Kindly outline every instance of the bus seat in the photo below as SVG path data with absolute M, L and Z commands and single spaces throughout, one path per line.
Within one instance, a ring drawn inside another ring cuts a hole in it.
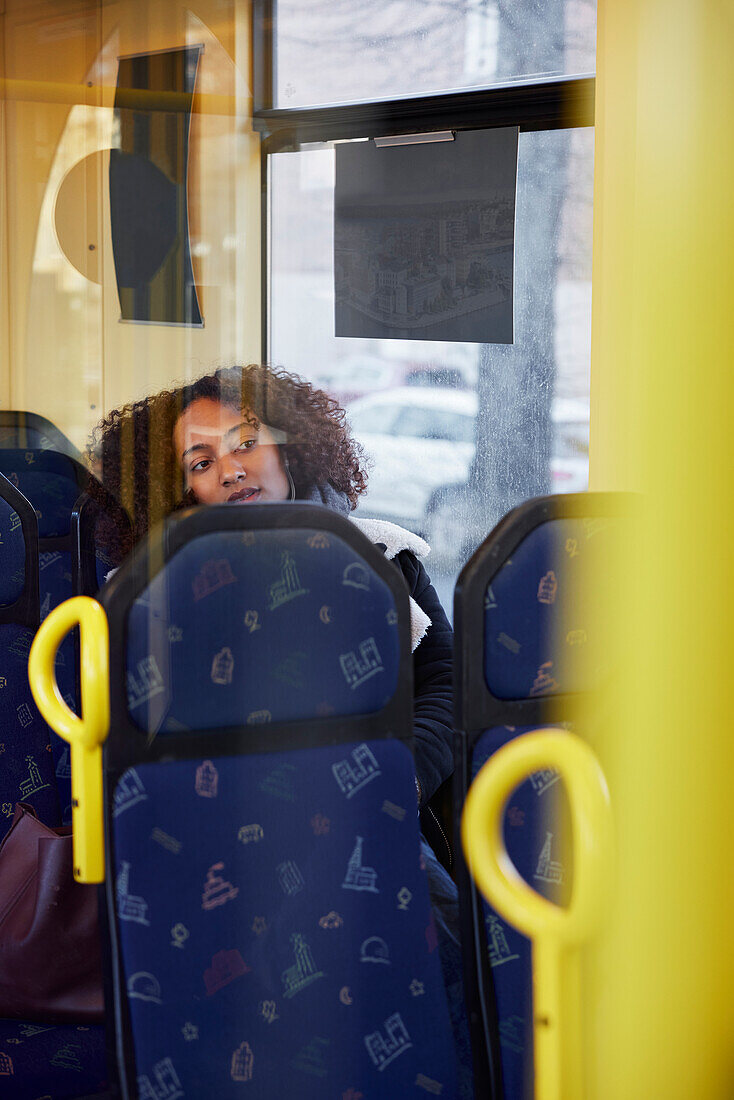
M 16 801 L 28 801 L 47 825 L 55 826 L 61 824 L 61 810 L 54 765 L 49 743 L 50 730 L 39 714 L 31 694 L 27 673 L 28 654 L 39 619 L 37 516 L 26 498 L 0 473 L 0 633 L 4 657 L 0 678 L 0 743 L 2 750 L 0 772 L 0 841 L 9 829 Z M 59 1100 L 106 1095 L 106 1060 L 103 1026 L 60 1026 L 0 1019 L 0 1096 L 5 1100 L 34 1100 L 47 1094 Z
M 39 583 L 37 518 L 28 500 L 0 473 L 0 635 L 4 664 L 0 672 L 0 743 L 2 747 L 0 770 L 0 841 L 10 827 L 16 802 L 21 800 L 30 802 L 43 822 L 51 826 L 61 824 L 61 811 L 52 755 L 49 750 L 50 730 L 37 711 L 28 682 L 27 663 L 32 640 L 39 623 Z
M 129 543 L 129 522 L 123 510 L 83 466 L 68 454 L 49 449 L 12 449 L 0 447 L 0 470 L 32 505 L 36 513 L 38 529 L 38 567 L 41 620 L 57 605 L 74 594 L 95 595 L 105 574 L 112 566 L 103 547 L 95 545 L 95 534 L 103 521 L 120 532 L 123 546 Z M 59 651 L 57 662 L 57 678 L 61 694 L 72 706 L 79 697 L 77 643 L 75 637 L 68 637 Z M 64 825 L 71 822 L 71 775 L 68 746 L 52 732 L 50 740 Z M 88 495 L 91 489 L 95 493 L 92 501 Z M 94 568 L 89 564 L 93 556 Z
M 420 1086 L 448 1100 L 457 1096 L 455 1054 L 426 879 L 421 866 L 412 748 L 412 678 L 407 591 L 398 573 L 351 523 L 320 506 L 273 505 L 195 509 L 172 517 L 140 546 L 100 593 L 109 620 L 112 729 L 104 746 L 107 908 L 110 922 L 120 1074 L 132 1097 L 154 1096 L 161 1081 L 189 1096 L 238 1097 L 245 1082 L 254 1097 L 401 1096 Z
M 55 1100 L 108 1100 L 107 1072 L 104 1027 L 100 1025 L 61 1025 L 13 1020 L 0 1020 L 0 1094 L 4 1100 L 40 1100 L 44 1097 L 51 1097 Z
M 75 595 L 95 596 L 111 570 L 118 567 L 131 548 L 132 544 L 131 523 L 125 511 L 115 498 L 98 482 L 90 474 L 86 490 L 76 502 L 71 519 L 71 530 L 73 550 L 72 563 L 72 587 Z
M 48 419 L 38 414 L 19 410 L 0 410 L 0 450 L 34 450 L 53 451 L 67 455 L 79 462 L 81 454 L 68 438 Z
M 626 499 L 614 494 L 583 493 L 536 498 L 509 513 L 478 549 L 457 579 L 454 607 L 455 639 L 455 725 L 457 730 L 456 805 L 459 816 L 469 787 L 482 766 L 503 744 L 533 729 L 552 724 L 570 726 L 572 701 L 601 687 L 611 674 L 603 625 L 587 613 L 592 592 L 590 578 L 599 575 L 599 565 L 612 553 Z M 468 947 L 466 979 L 468 994 L 484 1006 L 482 1014 L 472 1016 L 472 1044 L 491 1095 L 511 1100 L 531 1100 L 534 1094 L 531 944 L 480 896 L 457 844 L 463 940 Z M 517 788 L 506 807 L 503 832 L 507 850 L 521 876 L 539 893 L 560 906 L 568 905 L 574 880 L 567 795 L 558 772 L 535 773 Z

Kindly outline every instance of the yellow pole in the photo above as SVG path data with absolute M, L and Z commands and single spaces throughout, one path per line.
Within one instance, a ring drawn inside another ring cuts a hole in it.
M 599 0 L 598 79 L 592 339 L 592 488 L 640 490 L 642 515 L 625 547 L 621 586 L 612 590 L 599 577 L 596 591 L 615 607 L 624 681 L 607 725 L 596 731 L 595 746 L 608 779 L 615 815 L 619 872 L 609 930 L 595 949 L 586 975 L 588 1095 L 596 1099 L 642 1097 L 658 1100 L 729 1100 L 734 1094 L 734 935 L 734 872 L 731 853 L 734 692 L 730 686 L 734 624 L 731 479 L 734 468 L 734 306 L 734 8 L 721 0 Z
M 577 736 L 561 729 L 544 729 L 523 734 L 499 749 L 480 770 L 468 794 L 462 818 L 462 841 L 469 868 L 483 893 L 500 915 L 532 941 L 533 985 L 534 1073 L 536 1100 L 584 1100 L 579 1051 L 581 1013 L 577 950 L 591 937 L 605 911 L 606 881 L 613 859 L 612 818 L 606 781 L 593 751 Z M 568 907 L 557 906 L 533 890 L 516 870 L 504 845 L 503 818 L 508 800 L 519 785 L 533 773 L 550 768 L 558 770 L 567 792 L 570 806 L 573 859 L 573 893 Z
M 107 618 L 101 605 L 89 597 L 77 596 L 65 601 L 52 610 L 36 633 L 29 656 L 28 675 L 35 702 L 44 719 L 71 747 L 72 812 L 74 876 L 79 882 L 104 882 L 103 808 L 103 771 L 102 746 L 108 735 L 110 720 L 109 689 L 109 639 Z M 55 663 L 59 646 L 70 630 L 78 626 L 80 631 L 81 718 L 72 711 L 62 697 L 56 680 Z

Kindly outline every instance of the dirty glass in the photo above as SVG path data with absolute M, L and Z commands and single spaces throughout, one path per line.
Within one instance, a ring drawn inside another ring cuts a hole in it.
M 431 545 L 430 572 L 446 607 L 450 607 L 454 581 L 462 564 L 506 511 L 529 497 L 546 493 L 581 491 L 588 487 L 588 467 L 593 129 L 524 133 L 520 134 L 516 226 L 515 343 L 510 346 L 334 337 L 333 213 L 334 151 L 327 143 L 270 157 L 271 306 L 269 335 L 272 360 L 322 385 L 345 407 L 354 432 L 369 457 L 370 477 L 367 493 L 361 498 L 356 515 L 393 520 L 425 537 Z

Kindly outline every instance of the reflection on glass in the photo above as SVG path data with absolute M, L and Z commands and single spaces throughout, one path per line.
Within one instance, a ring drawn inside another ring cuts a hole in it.
M 357 5 L 346 0 L 277 0 L 274 36 L 277 83 L 274 93 L 275 106 L 284 108 L 389 98 L 460 89 L 488 87 L 499 82 L 543 80 L 568 74 L 588 74 L 595 70 L 596 0 L 474 0 L 372 0 L 368 5 Z
M 352 430 L 372 460 L 369 487 L 357 514 L 393 520 L 425 536 L 431 544 L 431 575 L 447 607 L 458 569 L 506 511 L 528 497 L 550 492 L 583 491 L 588 484 L 588 458 L 593 130 L 521 133 L 519 150 L 516 245 L 516 338 L 513 347 L 464 343 L 336 338 L 334 334 L 333 250 L 334 152 L 326 146 L 272 156 L 272 264 L 270 345 L 273 360 L 322 386 L 346 407 Z

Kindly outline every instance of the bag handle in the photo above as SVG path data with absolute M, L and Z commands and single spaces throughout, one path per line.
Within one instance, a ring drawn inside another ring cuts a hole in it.
M 611 808 L 606 780 L 595 754 L 580 738 L 562 729 L 543 729 L 520 735 L 499 749 L 480 770 L 469 791 L 462 819 L 462 841 L 468 864 L 483 894 L 503 917 L 533 941 L 533 999 L 536 1100 L 579 1100 L 584 1094 L 580 1079 L 581 1059 L 578 1051 L 581 1021 L 580 981 L 578 948 L 591 937 L 600 922 L 607 893 L 606 884 L 613 845 Z M 504 844 L 503 815 L 508 799 L 520 783 L 541 769 L 556 769 L 564 781 L 570 805 L 574 859 L 573 889 L 569 907 L 560 907 L 540 895 L 526 883 L 513 864 Z
M 108 681 L 109 639 L 107 618 L 102 606 L 91 597 L 77 596 L 65 601 L 51 611 L 39 628 L 30 651 L 28 671 L 32 693 L 41 714 L 50 727 L 71 746 L 73 851 L 74 855 L 74 876 L 77 881 L 91 883 L 104 881 L 102 746 L 109 732 L 110 713 Z M 68 633 L 77 625 L 80 630 L 81 695 L 81 718 L 62 699 L 55 675 L 55 662 L 59 646 Z

